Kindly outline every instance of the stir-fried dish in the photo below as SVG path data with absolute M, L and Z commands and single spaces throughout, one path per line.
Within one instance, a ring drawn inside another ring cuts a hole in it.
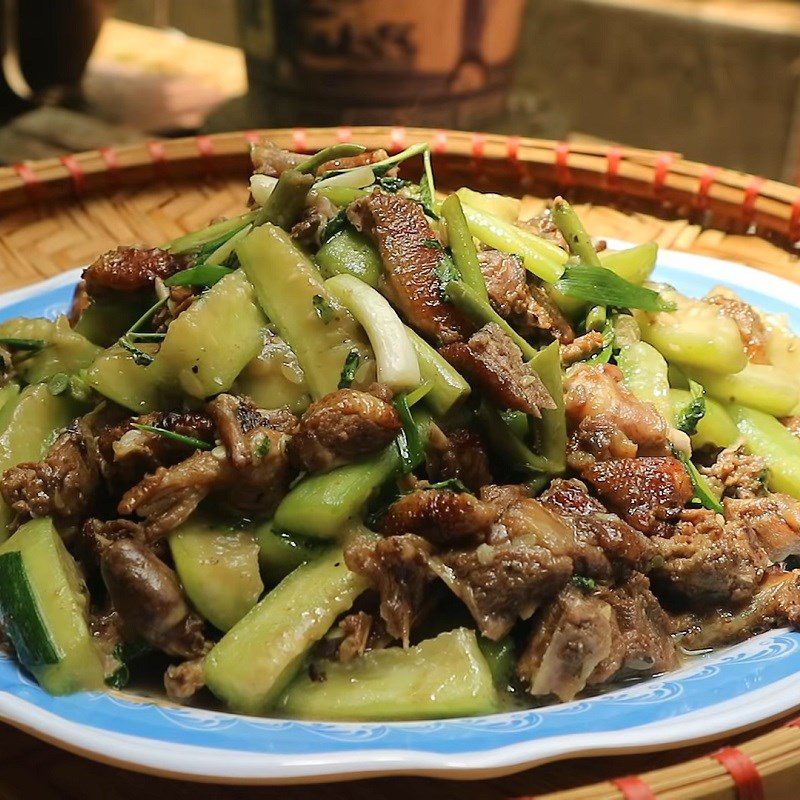
M 658 249 L 651 243 L 614 253 L 588 235 L 569 203 L 559 197 L 533 214 L 530 202 L 462 189 L 446 196 L 436 191 L 429 149 L 422 144 L 392 156 L 345 143 L 306 157 L 265 143 L 252 149 L 251 211 L 155 248 L 118 247 L 85 268 L 68 316 L 0 322 L 0 531 L 0 621 L 7 646 L 44 689 L 55 694 L 108 687 L 142 687 L 146 676 L 162 675 L 167 697 L 248 713 L 324 719 L 414 719 L 490 713 L 508 707 L 561 701 L 674 669 L 685 658 L 800 619 L 800 574 L 791 569 L 800 547 L 800 342 L 782 317 L 762 313 L 722 286 L 698 300 L 650 280 Z M 398 165 L 412 157 L 422 164 L 418 183 L 399 177 Z

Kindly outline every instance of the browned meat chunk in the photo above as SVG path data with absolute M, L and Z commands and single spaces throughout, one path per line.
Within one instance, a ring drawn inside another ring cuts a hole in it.
M 440 349 L 441 354 L 480 388 L 494 404 L 502 408 L 516 409 L 538 417 L 541 409 L 555 409 L 555 404 L 538 376 L 524 361 L 517 345 L 494 323 L 489 323 L 473 335 L 468 342 L 455 342 Z
M 752 498 L 762 496 L 766 493 L 765 481 L 766 471 L 766 462 L 762 457 L 745 454 L 743 446 L 739 445 L 725 449 L 721 452 L 712 466 L 705 468 L 701 467 L 700 472 L 706 476 L 711 487 L 720 495 L 737 498 Z
M 181 703 L 191 700 L 197 692 L 205 686 L 202 658 L 195 658 L 176 665 L 169 665 L 164 676 L 164 685 L 168 698 L 174 702 Z
M 780 421 L 795 437 L 800 437 L 800 416 L 783 417 Z
M 322 245 L 322 236 L 328 223 L 338 214 L 338 208 L 322 194 L 315 192 L 309 195 L 309 199 L 301 215 L 300 220 L 291 228 L 291 237 L 306 246 L 317 250 Z
M 150 323 L 154 332 L 165 333 L 171 323 L 190 307 L 195 300 L 200 296 L 201 291 L 198 287 L 184 286 L 169 287 L 169 295 L 167 303 L 154 314 Z
M 156 278 L 165 279 L 188 266 L 188 259 L 183 256 L 177 256 L 159 248 L 146 249 L 127 246 L 122 246 L 101 256 L 86 269 L 82 275 L 88 294 L 93 297 L 112 292 L 132 293 L 152 289 Z
M 392 536 L 408 533 L 413 533 L 438 546 L 454 546 L 476 544 L 485 540 L 496 517 L 494 506 L 483 502 L 471 494 L 442 490 L 419 489 L 403 496 L 391 505 L 381 522 L 381 530 L 385 535 Z
M 585 688 L 591 674 L 600 663 L 609 658 L 611 653 L 613 632 L 611 605 L 594 595 L 587 595 L 574 586 L 568 585 L 547 606 L 538 620 L 532 637 L 517 663 L 517 674 L 534 697 L 554 695 L 563 701 L 569 701 Z
M 284 171 L 294 168 L 307 158 L 307 156 L 280 148 L 268 140 L 252 146 L 250 153 L 254 173 L 266 175 L 272 177 L 279 177 Z
M 650 573 L 651 581 L 659 597 L 687 604 L 693 608 L 707 608 L 719 605 L 739 604 L 748 601 L 756 590 L 767 562 L 765 554 L 744 525 L 724 525 L 721 519 L 711 511 L 696 509 L 684 511 L 676 532 L 671 538 L 653 537 L 651 541 L 661 558 L 656 560 Z
M 402 640 L 404 647 L 408 646 L 412 625 L 423 604 L 425 591 L 432 578 L 428 565 L 430 545 L 418 536 L 409 534 L 381 539 L 362 537 L 352 541 L 345 547 L 345 560 L 349 569 L 366 577 L 380 594 L 380 613 L 389 633 L 395 638 Z
M 91 299 L 88 293 L 85 280 L 80 280 L 75 287 L 68 317 L 69 323 L 71 327 L 75 327 L 84 312 L 91 304 Z
M 84 536 L 91 541 L 98 555 L 102 577 L 128 639 L 140 639 L 170 655 L 193 658 L 203 655 L 207 648 L 202 621 L 190 608 L 182 590 L 176 573 L 160 560 L 142 540 L 125 536 L 109 537 L 103 524 L 96 520 L 89 520 L 84 529 Z
M 576 365 L 568 372 L 565 384 L 565 408 L 571 435 L 570 463 L 575 469 L 584 466 L 588 460 L 574 457 L 587 454 L 592 458 L 604 460 L 642 455 L 666 455 L 670 452 L 667 425 L 652 405 L 641 402 L 623 386 L 621 373 L 616 366 L 605 365 Z
M 328 161 L 322 164 L 317 170 L 317 175 L 322 175 L 326 172 L 353 168 L 360 166 L 371 165 L 388 158 L 388 153 L 383 149 L 379 149 L 372 151 L 367 151 L 355 156 L 344 157 Z
M 605 503 L 636 529 L 650 535 L 669 535 L 682 510 L 693 497 L 693 486 L 686 470 L 678 459 L 670 457 L 648 457 L 597 462 L 583 471 L 582 475 L 594 488 Z
M 544 288 L 533 282 L 529 285 L 526 271 L 519 257 L 494 250 L 483 250 L 477 254 L 491 304 L 500 316 L 508 320 L 522 336 L 542 336 L 549 340 L 556 339 L 565 344 L 574 340 L 574 333 L 570 324 L 549 296 Z
M 562 366 L 566 367 L 589 358 L 600 352 L 604 346 L 604 338 L 602 333 L 598 331 L 591 331 L 578 337 L 568 344 L 562 344 L 560 355 Z
M 565 250 L 568 250 L 567 244 L 552 218 L 551 210 L 548 208 L 530 219 L 517 221 L 517 226 L 523 229 L 528 230 L 536 235 L 549 241 Z
M 715 305 L 726 316 L 732 319 L 737 326 L 744 346 L 747 351 L 749 360 L 753 363 L 766 364 L 770 363 L 765 350 L 767 335 L 763 322 L 755 310 L 748 304 L 740 299 L 719 294 L 715 294 L 705 298 L 706 302 Z
M 375 192 L 352 203 L 348 209 L 348 218 L 357 229 L 369 235 L 377 244 L 386 272 L 388 287 L 398 308 L 407 321 L 423 335 L 445 344 L 458 340 L 470 332 L 472 327 L 455 308 L 443 300 L 440 282 L 437 271 L 442 255 L 439 249 L 429 246 L 436 236 L 420 205 L 400 196 Z
M 80 523 L 88 514 L 101 488 L 99 463 L 91 438 L 78 420 L 60 434 L 42 461 L 22 463 L 5 471 L 0 480 L 0 490 L 5 501 L 15 513 L 20 523 L 29 519 L 50 516 L 61 526 L 70 527 Z
M 733 612 L 728 607 L 702 615 L 685 615 L 674 620 L 674 629 L 685 633 L 681 640 L 682 646 L 692 649 L 702 649 L 727 645 L 772 628 L 787 625 L 798 627 L 800 623 L 800 573 L 777 569 L 769 571 L 747 605 Z
M 546 507 L 573 526 L 578 547 L 574 560 L 576 573 L 601 580 L 623 580 L 631 570 L 645 571 L 654 555 L 654 549 L 648 538 L 605 508 L 599 501 L 589 495 L 585 485 L 577 480 L 554 479 L 539 499 Z
M 766 553 L 769 563 L 774 564 L 782 561 L 792 555 L 800 555 L 800 501 L 785 494 L 773 493 L 765 497 L 755 497 L 744 499 L 725 499 L 724 504 L 724 516 L 727 523 L 746 526 Z
M 326 396 L 312 404 L 302 416 L 296 432 L 288 444 L 287 451 L 291 462 L 300 469 L 312 472 L 321 472 L 381 449 L 391 442 L 402 426 L 398 414 L 392 405 L 368 393 L 350 389 L 341 389 Z
M 445 434 L 437 427 L 432 425 L 430 433 L 426 467 L 429 476 L 434 482 L 450 479 L 458 479 L 470 489 L 476 492 L 483 486 L 493 481 L 486 449 L 482 440 L 478 434 L 466 429 L 457 429 Z
M 339 628 L 343 635 L 337 650 L 337 658 L 340 662 L 347 663 L 363 655 L 368 648 L 373 627 L 373 619 L 371 615 L 363 611 L 348 615 L 339 622 Z

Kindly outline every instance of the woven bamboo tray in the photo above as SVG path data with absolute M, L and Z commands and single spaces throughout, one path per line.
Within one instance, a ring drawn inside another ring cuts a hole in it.
M 678 153 L 416 128 L 358 128 L 277 130 L 202 136 L 101 150 L 0 169 L 0 292 L 30 283 L 91 260 L 98 254 L 121 243 L 157 244 L 207 224 L 211 218 L 241 213 L 247 197 L 248 147 L 263 134 L 281 146 L 308 152 L 337 141 L 354 141 L 395 152 L 415 142 L 430 141 L 434 152 L 437 186 L 445 190 L 463 185 L 522 196 L 533 209 L 558 192 L 575 201 L 590 233 L 634 241 L 654 240 L 664 247 L 732 259 L 800 282 L 795 244 L 800 238 L 800 188 L 682 159 Z M 0 726 L 0 797 L 134 798 L 147 791 L 151 798 L 258 798 L 402 798 L 409 796 L 468 799 L 521 796 L 566 800 L 593 798 L 648 800 L 799 798 L 800 732 L 794 722 L 782 722 L 717 744 L 646 756 L 575 760 L 484 783 L 438 782 L 409 778 L 375 779 L 354 784 L 304 789 L 217 789 L 130 775 L 82 760 Z

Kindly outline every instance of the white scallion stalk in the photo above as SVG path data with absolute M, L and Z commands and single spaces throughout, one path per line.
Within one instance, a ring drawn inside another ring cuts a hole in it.
M 366 331 L 376 358 L 378 381 L 387 385 L 394 391 L 403 391 L 415 388 L 421 383 L 420 369 L 414 349 L 397 314 L 387 300 L 373 288 L 351 275 L 341 274 L 326 280 L 325 286 L 335 298 L 345 306 Z
M 274 177 L 260 174 L 253 174 L 250 179 L 250 191 L 254 201 L 259 206 L 263 207 L 277 184 L 278 179 Z
M 362 165 L 321 180 L 313 186 L 317 190 L 329 187 L 360 189 L 372 185 L 375 181 L 375 175 L 370 165 Z
M 239 242 L 252 230 L 253 224 L 248 224 L 245 228 L 235 234 L 214 251 L 209 256 L 204 263 L 212 265 L 222 265 L 234 251 Z

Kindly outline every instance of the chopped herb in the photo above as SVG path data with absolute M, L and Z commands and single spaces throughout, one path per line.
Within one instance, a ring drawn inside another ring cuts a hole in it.
M 269 453 L 271 446 L 271 442 L 269 436 L 265 434 L 263 438 L 256 448 L 256 455 L 259 457 L 265 457 Z
M 211 287 L 224 277 L 230 274 L 232 270 L 226 267 L 218 265 L 202 263 L 179 272 L 163 280 L 166 287 L 185 286 Z
M 321 236 L 321 242 L 325 243 L 335 235 L 346 228 L 348 223 L 346 208 L 342 208 L 337 213 L 326 225 Z
M 435 270 L 440 284 L 440 293 L 443 299 L 449 299 L 446 297 L 448 285 L 456 281 L 460 282 L 460 275 L 453 259 L 451 255 L 445 251 Z
M 47 341 L 39 339 L 32 339 L 9 337 L 0 337 L 0 345 L 16 350 L 21 350 L 34 352 L 38 352 L 47 346 Z
M 694 500 L 702 506 L 719 514 L 723 514 L 723 507 L 720 501 L 712 491 L 709 486 L 704 476 L 701 475 L 689 457 L 685 453 L 678 451 L 674 451 L 676 456 L 684 466 L 690 478 L 694 492 Z
M 57 396 L 65 392 L 70 387 L 70 379 L 69 375 L 63 372 L 58 372 L 49 377 L 46 383 L 48 389 L 52 395 Z
M 458 493 L 467 493 L 472 494 L 471 490 L 458 478 L 450 478 L 445 480 L 430 484 L 423 487 L 423 490 L 431 490 L 450 491 Z
M 697 426 L 701 419 L 705 416 L 706 410 L 705 388 L 694 380 L 689 381 L 690 398 L 689 402 L 680 410 L 676 424 L 677 429 L 691 436 L 695 434 L 697 430 Z
M 393 402 L 403 427 L 395 440 L 401 461 L 403 474 L 408 474 L 421 464 L 425 457 L 425 451 L 421 437 L 410 411 L 406 394 L 401 393 L 395 397 Z
M 425 211 L 426 214 L 434 219 L 438 219 L 438 214 L 436 209 L 434 179 L 432 170 L 430 149 L 426 149 L 423 154 L 423 158 L 424 172 L 419 184 L 419 201 Z
M 320 320 L 326 325 L 335 317 L 335 311 L 328 301 L 320 295 L 316 294 L 312 300 L 315 311 Z
M 573 584 L 582 591 L 586 593 L 594 591 L 597 585 L 594 579 L 579 575 L 573 575 L 572 580 Z
M 162 341 L 165 337 L 165 333 L 136 332 L 128 333 L 126 338 L 129 340 L 156 341 Z
M 73 374 L 69 377 L 69 389 L 70 393 L 74 399 L 84 402 L 89 400 L 92 394 L 92 388 L 86 378 L 86 370 L 81 370 L 80 372 Z
M 123 689 L 128 685 L 130 678 L 130 672 L 127 663 L 121 663 L 119 667 L 110 675 L 105 678 L 105 684 L 110 687 L 119 690 Z
M 367 510 L 365 517 L 365 525 L 371 529 L 376 529 L 385 516 L 389 507 L 400 497 L 401 493 L 395 478 L 392 478 L 382 485 L 378 491 L 370 501 Z
M 659 293 L 648 288 L 636 285 L 618 276 L 609 269 L 583 264 L 567 266 L 561 278 L 554 284 L 556 289 L 565 295 L 597 304 L 621 308 L 636 308 L 652 312 L 675 311 L 675 304 L 664 299 Z
M 119 345 L 132 355 L 134 363 L 140 366 L 148 366 L 154 362 L 153 356 L 139 349 L 129 342 L 124 336 L 119 339 Z
M 415 389 L 411 391 L 407 394 L 407 402 L 409 407 L 413 407 L 429 393 L 433 387 L 433 381 L 427 380 L 422 383 Z
M 436 238 L 425 238 L 422 242 L 425 247 L 441 251 L 444 251 L 445 249 L 441 242 Z
M 169 440 L 191 447 L 198 450 L 209 450 L 213 449 L 213 445 L 201 439 L 184 435 L 159 427 L 146 424 L 136 423 L 132 423 L 132 427 L 142 431 L 158 435 Z
M 346 358 L 342 369 L 338 386 L 339 389 L 348 388 L 351 386 L 355 378 L 355 374 L 360 364 L 361 357 L 357 349 L 352 349 L 348 354 Z
M 152 356 L 136 347 L 131 340 L 134 335 L 139 333 L 139 328 L 152 318 L 157 311 L 167 303 L 168 296 L 157 301 L 141 315 L 118 341 L 119 345 L 133 356 L 134 363 L 140 366 L 149 366 L 154 360 Z
M 397 177 L 389 176 L 383 176 L 378 179 L 377 184 L 385 191 L 389 193 L 396 193 L 401 189 L 409 185 L 409 181 Z

